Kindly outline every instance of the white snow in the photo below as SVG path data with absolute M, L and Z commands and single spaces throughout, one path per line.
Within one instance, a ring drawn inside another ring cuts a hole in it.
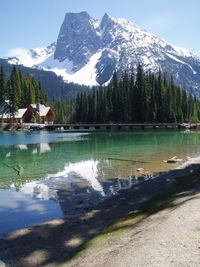
M 131 22 L 125 19 L 121 18 L 120 20 L 120 18 L 115 20 L 115 21 L 119 23 L 123 28 L 124 29 L 125 29 L 130 32 L 141 31 L 141 30 L 138 26 Z
M 58 69 L 58 71 L 61 70 L 61 71 L 64 70 L 68 73 L 72 73 L 73 63 L 74 62 L 67 60 L 69 59 L 65 59 L 65 60 L 61 62 L 57 59 L 54 59 L 54 55 L 52 55 L 49 57 L 44 61 L 40 64 L 37 64 L 37 65 L 42 67 L 47 70 Z
M 52 44 L 52 45 L 48 47 L 44 47 L 32 49 L 28 51 L 23 55 L 22 55 L 17 58 L 10 59 L 9 58 L 8 63 L 13 64 L 21 64 L 27 67 L 32 67 L 35 65 L 41 64 L 43 62 L 54 53 L 55 49 L 55 44 Z
M 175 51 L 179 53 L 181 56 L 185 57 L 189 57 L 193 56 L 191 52 L 188 50 L 184 48 L 173 45 L 171 45 Z
M 36 148 L 32 150 L 32 153 L 33 155 L 38 153 L 38 152 L 37 148 Z
M 180 60 L 174 56 L 168 53 L 165 54 L 169 55 L 167 56 L 174 60 L 182 64 L 184 64 L 186 63 Z
M 28 150 L 28 148 L 26 144 L 20 144 L 16 146 L 21 150 Z
M 93 25 L 95 29 L 99 31 L 100 24 L 99 20 L 96 20 L 94 18 L 91 22 L 92 26 Z
M 47 200 L 50 199 L 50 191 L 48 187 L 44 184 L 34 181 L 24 184 L 20 189 L 20 192 L 24 192 L 22 193 L 32 196 L 30 197 L 35 197 L 41 199 Z
M 42 104 L 36 105 L 38 104 L 31 104 L 31 107 L 38 113 L 40 117 L 42 117 L 46 116 L 50 109 L 51 109 L 50 107 L 46 107 L 46 106 Z
M 194 75 L 198 73 L 190 66 L 192 65 L 189 65 L 189 64 L 182 61 L 178 59 L 174 56 L 168 53 L 166 53 L 169 57 L 178 62 L 182 64 L 186 65 L 190 68 Z
M 18 109 L 18 110 L 15 114 L 15 118 L 19 118 L 18 119 L 22 118 L 25 113 L 27 110 L 27 108 L 21 108 L 23 109 Z
M 92 55 L 88 63 L 82 68 L 78 71 L 74 73 L 73 74 L 72 69 L 73 63 L 71 62 L 67 59 L 62 62 L 57 61 L 59 60 L 54 60 L 52 56 L 49 60 L 46 61 L 50 63 L 49 64 L 48 67 L 51 63 L 51 71 L 55 72 L 58 75 L 62 76 L 63 78 L 66 82 L 70 82 L 87 85 L 90 86 L 97 85 L 96 76 L 96 67 L 95 67 L 101 55 L 102 51 L 102 50 Z M 44 67 L 45 70 L 48 70 L 48 68 Z
M 46 153 L 51 151 L 51 148 L 49 144 L 47 143 L 40 143 L 40 154 Z
M 49 186 L 48 183 L 49 179 L 54 178 L 54 182 L 60 179 L 67 178 L 71 179 L 71 177 L 76 176 L 87 181 L 92 188 L 96 191 L 97 191 L 103 196 L 105 196 L 105 194 L 102 186 L 98 180 L 98 161 L 90 160 L 86 160 L 88 161 L 83 161 L 75 163 L 71 163 L 65 166 L 63 171 L 61 171 L 55 174 L 51 174 L 46 177 L 44 181 L 44 182 L 37 181 L 33 181 L 25 183 L 20 189 L 20 192 L 22 192 L 27 195 L 29 195 L 36 198 L 45 200 L 52 199 L 52 198 L 56 200 L 57 196 L 56 190 L 52 190 Z M 12 187 L 15 188 L 14 184 Z
M 100 192 L 103 197 L 105 194 L 102 186 L 98 180 L 98 167 L 97 167 L 99 162 L 98 161 L 90 160 L 86 160 L 88 161 L 83 161 L 75 163 L 71 163 L 65 166 L 63 170 L 55 174 L 52 174 L 48 175 L 47 179 L 51 178 L 70 177 L 70 175 L 76 175 L 81 178 L 87 181 L 94 190 Z

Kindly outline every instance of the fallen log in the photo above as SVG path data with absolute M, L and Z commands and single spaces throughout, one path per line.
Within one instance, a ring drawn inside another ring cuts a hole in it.
M 135 163 L 152 163 L 152 161 L 146 161 L 134 160 L 128 159 L 114 158 L 110 157 L 106 159 L 110 160 L 123 161 L 125 161 Z

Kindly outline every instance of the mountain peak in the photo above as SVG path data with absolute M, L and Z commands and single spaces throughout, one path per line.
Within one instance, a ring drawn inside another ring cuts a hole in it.
M 79 13 L 68 13 L 66 14 L 58 36 L 56 49 L 54 55 L 54 59 L 56 59 L 60 62 L 67 60 L 74 63 L 71 70 L 74 72 L 77 71 L 87 63 L 91 55 L 98 51 L 99 47 L 99 43 L 101 42 L 99 35 L 96 28 L 97 21 L 91 17 L 90 17 L 88 13 L 84 11 Z
M 185 49 L 180 49 L 152 34 L 143 30 L 133 23 L 125 19 L 115 19 L 105 13 L 100 22 L 89 15 L 85 10 L 79 13 L 70 12 L 66 14 L 59 33 L 56 44 L 42 49 L 35 49 L 20 58 L 18 63 L 28 66 L 37 66 L 46 69 L 51 69 L 68 81 L 90 85 L 103 84 L 107 82 L 111 79 L 113 73 L 117 68 L 120 72 L 128 66 L 136 68 L 139 63 L 143 66 L 144 70 L 156 73 L 160 70 L 173 76 L 176 83 L 191 90 L 191 88 L 198 90 L 200 96 L 200 59 Z M 16 63 L 16 58 L 12 63 Z
M 76 18 L 77 19 L 79 17 L 90 19 L 91 18 L 89 14 L 88 15 L 87 11 L 82 11 L 77 13 L 73 12 L 67 12 L 65 15 L 65 20 L 69 18 L 71 19 L 75 19 Z
M 102 18 L 102 20 L 104 20 L 113 19 L 106 13 L 105 13 Z
M 112 25 L 113 23 L 114 21 L 115 23 L 115 19 L 110 16 L 106 13 L 105 13 L 101 20 L 100 24 L 100 28 L 102 29 L 106 26 L 105 25 L 109 24 Z

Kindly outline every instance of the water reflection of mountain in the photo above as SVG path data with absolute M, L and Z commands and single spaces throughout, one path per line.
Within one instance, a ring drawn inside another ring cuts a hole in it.
M 55 174 L 49 175 L 47 179 L 30 181 L 20 185 L 17 189 L 13 183 L 11 186 L 12 188 L 8 190 L 0 190 L 0 192 L 2 199 L 0 207 L 0 213 L 3 220 L 0 224 L 0 236 L 13 230 L 42 222 L 42 221 L 56 218 L 67 217 L 83 214 L 108 197 L 117 193 L 121 189 L 130 187 L 134 183 L 134 179 L 112 179 L 106 180 L 101 178 L 98 173 L 99 163 L 98 161 L 90 160 L 67 164 L 63 170 Z
M 110 151 L 110 147 L 105 146 L 101 143 L 109 140 L 106 139 L 101 139 L 101 136 L 98 137 L 94 135 L 90 140 L 87 139 L 73 140 L 65 142 L 48 143 L 32 144 L 21 144 L 14 146 L 0 147 L 1 169 L 1 176 L 0 187 L 9 187 L 10 184 L 15 184 L 16 187 L 19 187 L 24 183 L 31 180 L 36 178 L 40 179 L 44 179 L 48 173 L 56 173 L 64 169 L 65 165 L 71 163 L 73 164 L 77 162 L 89 160 L 95 160 L 100 158 L 104 158 L 104 151 L 106 147 L 109 148 L 108 155 Z M 60 140 L 65 137 L 60 136 Z M 112 151 L 112 145 L 111 148 Z
M 95 133 L 77 138 L 68 138 L 73 135 L 66 134 L 56 135 L 56 142 L 44 143 L 44 137 L 40 144 L 25 144 L 5 147 L 3 146 L 0 147 L 0 165 L 1 171 L 0 188 L 8 188 L 12 183 L 18 188 L 26 182 L 34 179 L 38 179 L 42 180 L 46 178 L 49 173 L 54 174 L 64 170 L 67 165 L 91 160 L 98 161 L 98 171 L 99 177 L 125 177 L 124 173 L 127 169 L 127 175 L 134 175 L 135 165 L 130 161 L 128 166 L 128 162 L 112 161 L 108 159 L 111 157 L 117 157 L 126 159 L 146 161 L 152 160 L 156 156 L 162 153 L 166 156 L 168 152 L 172 157 L 179 150 L 189 156 L 191 152 L 197 153 L 199 148 L 197 145 L 199 142 L 199 135 L 195 134 L 188 135 L 173 131 L 147 131 L 99 133 Z M 162 158 L 157 157 L 162 161 Z M 122 164 L 124 169 L 122 171 Z
M 22 184 L 27 181 L 37 178 L 44 179 L 48 173 L 55 173 L 64 168 L 65 164 L 71 162 L 72 156 L 75 162 L 78 149 L 78 147 L 82 141 L 74 139 L 70 142 L 43 143 L 35 144 L 21 144 L 14 146 L 0 147 L 1 171 L 1 176 L 0 187 L 9 187 L 10 184 L 14 183 L 16 187 L 20 186 Z M 18 169 L 20 165 L 21 170 L 23 167 L 23 174 L 19 173 Z
M 72 187 L 68 188 L 60 188 L 57 192 L 57 200 L 65 216 L 68 217 L 79 214 L 84 214 L 85 211 L 89 210 L 96 205 L 104 200 L 108 197 L 115 195 L 122 189 L 126 189 L 131 187 L 136 181 L 134 178 L 124 179 L 115 178 L 113 179 L 105 180 L 100 182 L 104 194 L 94 189 L 88 182 L 84 181 L 80 181 Z
M 136 181 L 132 176 L 128 179 L 123 179 L 115 178 L 106 180 L 101 178 L 98 173 L 98 168 L 99 162 L 91 160 L 89 161 L 84 161 L 78 162 L 73 164 L 71 163 L 65 166 L 63 170 L 55 174 L 48 175 L 48 178 L 42 181 L 34 181 L 28 182 L 21 186 L 22 187 L 18 190 L 22 193 L 30 197 L 39 199 L 48 200 L 53 200 L 57 202 L 62 210 L 65 216 L 69 216 L 82 213 L 85 210 L 97 204 L 102 201 L 109 196 L 117 194 L 118 191 L 125 188 L 130 188 Z

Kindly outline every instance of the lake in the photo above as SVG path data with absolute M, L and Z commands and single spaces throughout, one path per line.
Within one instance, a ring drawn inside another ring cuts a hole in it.
M 80 213 L 85 209 L 98 203 L 105 198 L 117 193 L 121 188 L 128 188 L 141 181 L 140 175 L 145 179 L 151 179 L 153 174 L 171 169 L 186 161 L 190 157 L 200 156 L 200 132 L 171 130 L 146 130 L 92 132 L 88 133 L 52 132 L 43 131 L 37 132 L 0 132 L 0 237 L 14 230 L 34 225 L 47 220 L 72 216 Z M 169 164 L 163 161 L 174 156 L 178 156 L 184 161 L 174 164 Z

